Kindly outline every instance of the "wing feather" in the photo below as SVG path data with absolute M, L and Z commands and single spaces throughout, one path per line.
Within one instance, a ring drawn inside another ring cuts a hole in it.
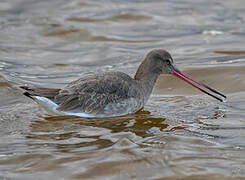
M 55 98 L 55 102 L 60 105 L 56 110 L 63 111 L 72 111 L 90 113 L 101 113 L 108 104 L 119 103 L 127 99 L 134 98 L 140 95 L 135 89 L 134 83 L 132 78 L 124 73 L 115 72 L 113 73 L 107 73 L 99 75 L 90 76 L 86 78 L 82 78 L 74 81 L 59 92 L 59 94 Z

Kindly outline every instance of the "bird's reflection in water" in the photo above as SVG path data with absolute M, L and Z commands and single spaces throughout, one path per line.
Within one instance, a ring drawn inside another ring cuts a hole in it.
M 35 140 L 35 146 L 45 147 L 52 148 L 56 151 L 66 152 L 73 151 L 76 149 L 80 151 L 85 151 L 95 149 L 101 149 L 109 147 L 115 143 L 114 137 L 118 136 L 122 138 L 125 136 L 144 137 L 152 136 L 154 133 L 154 128 L 158 131 L 164 132 L 169 125 L 165 122 L 166 118 L 154 117 L 152 116 L 149 111 L 140 111 L 135 114 L 119 117 L 99 119 L 91 118 L 84 118 L 72 116 L 54 116 L 44 117 L 44 120 L 33 121 L 31 125 L 31 132 L 27 133 L 26 136 L 29 140 L 30 146 Z M 37 139 L 39 143 L 36 143 Z
M 68 123 L 70 123 L 74 128 L 77 126 L 89 126 L 108 129 L 109 130 L 113 133 L 115 132 L 130 131 L 134 133 L 139 136 L 145 136 L 148 134 L 147 131 L 152 128 L 157 128 L 161 130 L 162 131 L 168 127 L 168 124 L 167 124 L 163 122 L 167 119 L 159 117 L 153 117 L 150 112 L 145 110 L 142 110 L 134 114 L 125 116 L 109 118 L 84 118 L 72 116 L 52 116 L 43 118 L 47 121 L 39 121 L 34 124 L 38 123 L 38 125 L 39 129 L 42 125 L 47 131 L 47 126 L 49 127 L 53 125 L 55 127 L 50 129 L 51 130 L 57 129 L 57 126 L 62 126 Z

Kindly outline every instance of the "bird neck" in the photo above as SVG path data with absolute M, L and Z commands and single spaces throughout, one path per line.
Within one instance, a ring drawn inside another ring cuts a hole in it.
M 153 89 L 155 83 L 159 75 L 159 74 L 152 72 L 148 63 L 145 59 L 140 65 L 136 73 L 134 78 L 139 84 L 144 95 L 144 101 L 145 103 L 148 99 Z

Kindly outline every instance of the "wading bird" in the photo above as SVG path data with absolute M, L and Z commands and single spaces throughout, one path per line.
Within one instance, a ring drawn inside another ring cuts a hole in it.
M 139 67 L 133 79 L 127 74 L 120 72 L 108 72 L 101 74 L 90 75 L 79 79 L 72 82 L 63 88 L 61 89 L 39 88 L 30 88 L 26 86 L 21 86 L 21 88 L 25 90 L 24 95 L 31 98 L 45 108 L 50 113 L 58 115 L 71 115 L 83 117 L 96 117 L 100 118 L 105 117 L 112 117 L 125 115 L 134 113 L 143 108 L 149 98 L 159 74 L 171 74 L 183 80 L 203 92 L 222 102 L 226 96 L 206 85 L 196 80 L 187 74 L 182 72 L 176 67 L 170 54 L 166 51 L 162 49 L 156 49 L 148 53 Z M 213 93 L 218 95 L 211 94 Z

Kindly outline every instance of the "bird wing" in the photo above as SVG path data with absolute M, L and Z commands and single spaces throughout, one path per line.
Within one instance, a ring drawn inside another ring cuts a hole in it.
M 74 81 L 67 86 L 59 92 L 59 94 L 55 97 L 55 101 L 59 106 L 56 110 L 63 111 L 68 111 L 73 112 L 75 111 L 89 113 L 100 113 L 108 104 L 115 103 L 119 104 L 119 108 L 124 108 L 126 107 L 125 103 L 120 103 L 127 99 L 133 99 L 140 95 L 137 90 L 134 86 L 133 79 L 129 76 L 123 73 L 117 72 L 112 73 L 107 73 L 100 75 L 94 75 L 78 79 L 78 80 Z

